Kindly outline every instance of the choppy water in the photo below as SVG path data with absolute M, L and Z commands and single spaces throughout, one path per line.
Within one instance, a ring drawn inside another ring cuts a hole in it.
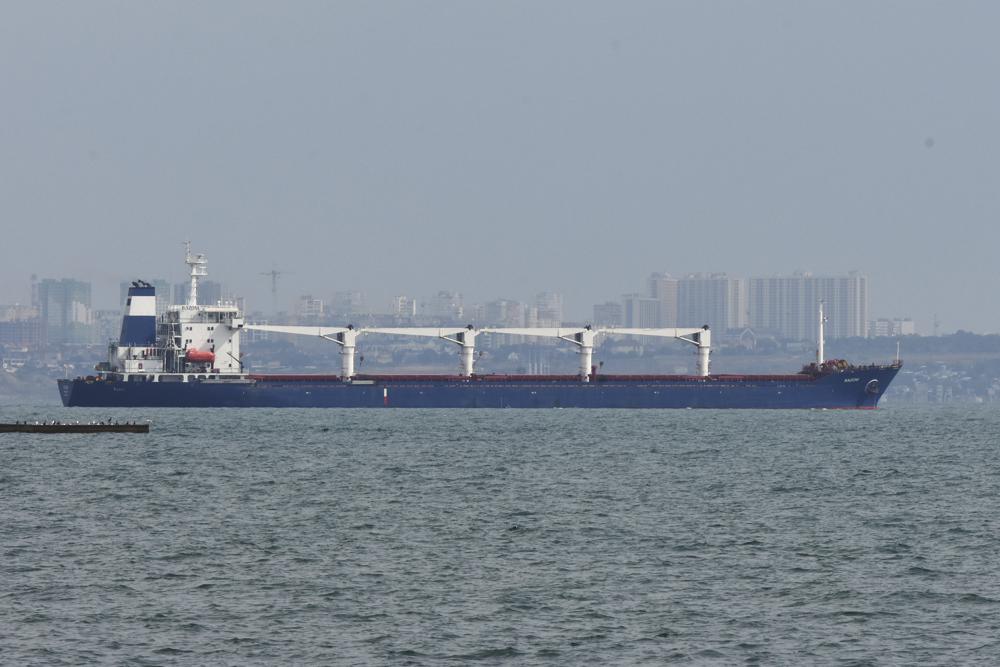
M 998 518 L 1000 416 L 991 409 L 890 409 L 873 412 L 635 411 L 156 410 L 101 413 L 154 421 L 151 435 L 0 435 L 0 662 L 7 664 L 537 664 L 997 664 L 1000 660 L 1000 522 Z M 51 408 L 37 416 L 91 420 L 95 412 Z M 30 408 L 2 408 L 2 421 L 30 417 Z

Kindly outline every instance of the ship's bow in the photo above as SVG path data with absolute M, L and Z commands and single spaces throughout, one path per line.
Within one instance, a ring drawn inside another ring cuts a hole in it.
M 77 381 L 68 379 L 61 379 L 57 381 L 61 400 L 64 406 L 68 407 L 72 405 L 72 399 L 75 382 Z
M 901 364 L 896 363 L 888 365 L 880 365 L 855 369 L 858 378 L 856 390 L 857 394 L 857 406 L 861 408 L 876 409 L 879 401 L 887 390 L 890 384 L 900 370 Z

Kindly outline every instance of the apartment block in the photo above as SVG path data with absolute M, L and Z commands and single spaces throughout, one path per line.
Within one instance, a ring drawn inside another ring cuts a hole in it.
M 815 340 L 818 334 L 818 311 L 820 300 L 823 304 L 826 318 L 825 335 L 829 338 L 863 337 L 867 335 L 869 297 L 867 277 L 856 271 L 844 276 L 815 276 L 805 273 L 789 276 L 749 278 L 747 300 L 748 308 L 748 325 L 755 330 L 773 332 L 792 340 Z

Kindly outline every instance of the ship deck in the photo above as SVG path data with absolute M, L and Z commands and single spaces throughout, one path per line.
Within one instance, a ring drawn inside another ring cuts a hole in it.
M 356 374 L 351 381 L 356 384 L 365 383 L 446 382 L 479 383 L 580 383 L 580 376 L 573 374 L 553 374 L 537 375 L 515 374 L 489 374 L 468 376 L 443 374 Z M 722 374 L 706 376 L 663 374 L 602 374 L 591 377 L 590 382 L 605 383 L 666 382 L 672 383 L 737 382 L 806 382 L 815 380 L 819 376 L 801 373 L 791 374 Z M 326 374 L 250 374 L 248 378 L 260 382 L 307 382 L 318 383 L 343 381 L 341 376 Z

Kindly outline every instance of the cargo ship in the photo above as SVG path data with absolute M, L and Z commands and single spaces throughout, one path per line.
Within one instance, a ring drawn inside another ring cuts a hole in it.
M 854 365 L 824 358 L 822 303 L 818 307 L 819 329 L 816 359 L 796 373 L 773 375 L 714 374 L 710 373 L 711 329 L 707 326 L 688 328 L 561 327 L 557 328 L 455 327 L 330 327 L 248 324 L 235 303 L 197 304 L 198 279 L 208 275 L 206 256 L 192 253 L 188 243 L 185 260 L 191 272 L 188 303 L 170 306 L 162 316 L 156 317 L 155 287 L 139 279 L 130 286 L 119 339 L 109 345 L 107 360 L 98 364 L 93 375 L 57 381 L 61 398 L 65 406 L 205 408 L 213 407 L 442 408 L 623 408 L 874 409 L 901 366 L 900 360 L 887 364 Z M 340 375 L 257 374 L 245 370 L 240 349 L 240 333 L 252 330 L 319 337 L 340 346 Z M 474 368 L 476 338 L 483 334 L 556 339 L 575 346 L 579 357 L 579 372 L 571 375 L 529 375 L 477 374 Z M 432 336 L 460 347 L 460 369 L 454 374 L 360 374 L 355 371 L 355 350 L 359 336 Z M 600 337 L 639 336 L 675 339 L 695 347 L 696 371 L 693 375 L 613 375 L 600 373 L 592 363 L 594 346 Z

